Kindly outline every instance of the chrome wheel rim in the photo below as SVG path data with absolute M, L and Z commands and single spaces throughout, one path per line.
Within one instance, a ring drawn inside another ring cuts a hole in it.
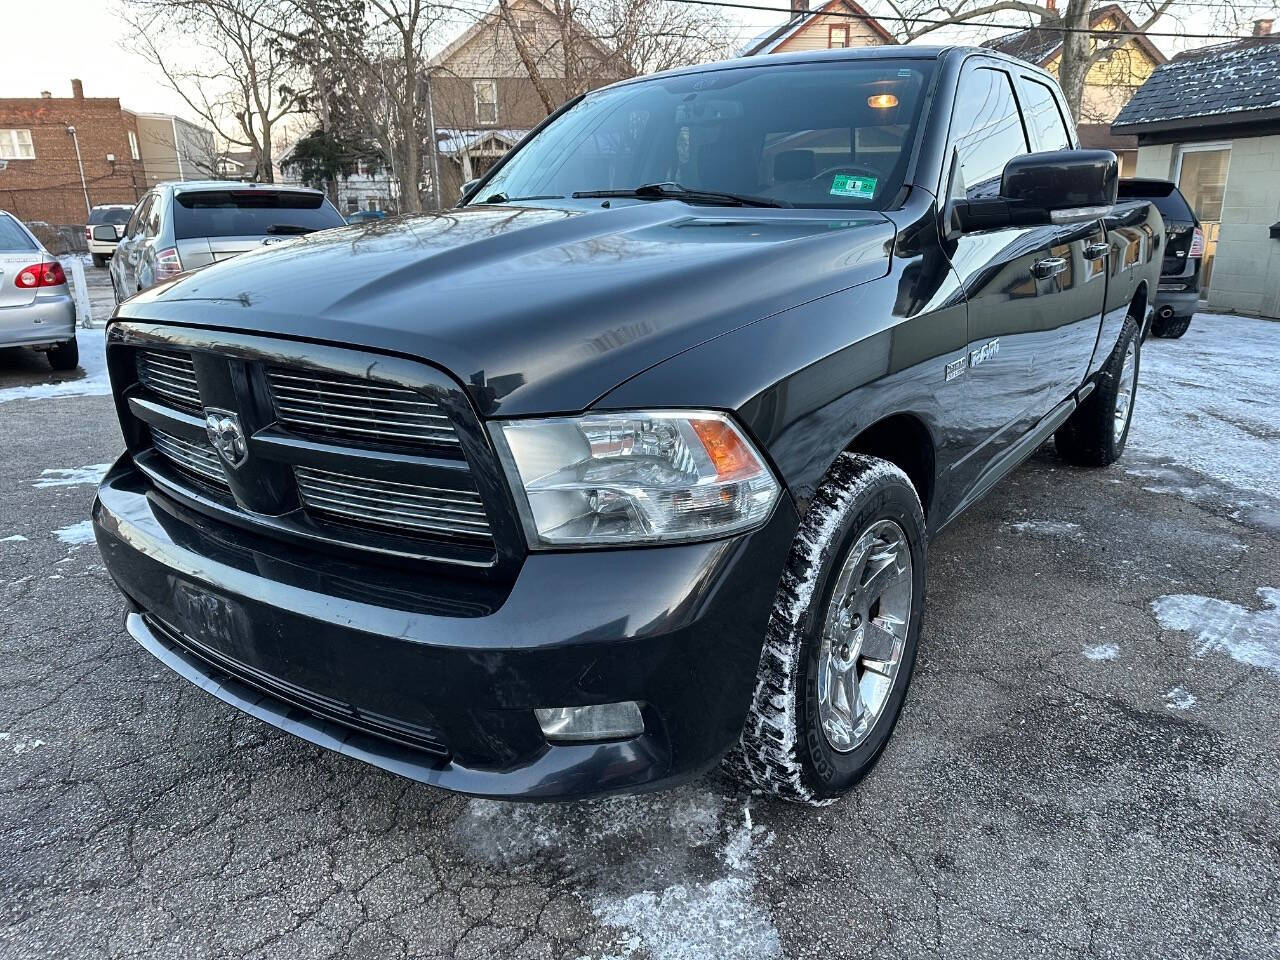
M 826 612 L 818 661 L 818 715 L 823 734 L 833 750 L 843 753 L 851 752 L 866 740 L 884 713 L 899 671 L 911 623 L 912 597 L 912 558 L 904 530 L 893 520 L 879 520 L 870 526 L 856 539 L 838 575 Z
M 1113 438 L 1117 445 L 1123 436 L 1131 415 L 1133 398 L 1136 388 L 1136 366 L 1137 346 L 1131 340 L 1124 355 L 1116 397 L 1113 421 Z

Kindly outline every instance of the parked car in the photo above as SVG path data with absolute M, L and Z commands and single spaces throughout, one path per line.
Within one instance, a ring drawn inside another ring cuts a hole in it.
M 1120 181 L 1118 195 L 1124 199 L 1150 200 L 1160 212 L 1165 224 L 1166 238 L 1160 281 L 1154 304 L 1154 313 L 1150 333 L 1163 338 L 1179 338 L 1187 332 L 1199 299 L 1200 271 L 1204 248 L 1204 238 L 1200 223 L 1176 184 L 1158 179 L 1127 178 Z
M 144 195 L 129 219 L 110 265 L 110 275 L 117 302 L 188 271 L 284 240 L 345 223 L 340 214 L 320 191 L 297 187 L 229 181 L 194 181 L 160 184 Z
M 78 365 L 79 359 L 76 335 L 76 310 L 63 268 L 21 221 L 6 211 L 0 211 L 0 348 L 29 347 L 45 353 L 52 368 L 56 370 L 72 370 Z
M 388 215 L 386 211 L 380 210 L 358 210 L 348 214 L 345 219 L 348 224 L 380 220 L 385 219 Z
M 134 209 L 134 204 L 107 204 L 94 206 L 91 210 L 85 230 L 86 240 L 94 267 L 104 267 L 114 252 L 118 241 Z M 93 228 L 100 225 L 109 225 L 113 227 L 114 240 L 107 240 L 105 231 L 99 231 L 95 237 Z
M 548 799 L 669 785 L 692 777 L 724 757 L 749 782 L 793 800 L 824 803 L 848 791 L 879 757 L 901 711 L 917 655 L 929 542 L 1051 436 L 1067 462 L 1102 467 L 1123 453 L 1140 372 L 1140 332 L 1158 283 L 1162 220 L 1150 202 L 1116 203 L 1116 156 L 1081 148 L 1052 75 L 988 49 L 910 47 L 844 49 L 706 65 L 624 81 L 574 99 L 474 186 L 456 211 L 319 234 L 195 274 L 122 303 L 107 331 L 108 359 L 127 451 L 104 478 L 92 514 L 105 565 L 128 599 L 127 631 L 170 668 L 228 703 L 310 741 L 431 784 L 475 794 Z

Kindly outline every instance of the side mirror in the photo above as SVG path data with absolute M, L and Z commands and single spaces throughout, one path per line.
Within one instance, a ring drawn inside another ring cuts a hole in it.
M 92 227 L 92 238 L 95 242 L 116 244 L 120 238 L 117 235 L 115 226 L 111 224 L 99 224 Z
M 1023 155 L 1009 160 L 1003 171 L 999 198 L 955 201 L 953 214 L 961 231 L 1053 224 L 1066 224 L 1095 220 L 1109 213 L 1115 205 L 1118 187 L 1118 160 L 1113 152 L 1102 150 L 1064 150 Z
M 468 200 L 471 194 L 480 182 L 480 178 L 474 178 L 463 183 L 457 204 L 459 206 Z

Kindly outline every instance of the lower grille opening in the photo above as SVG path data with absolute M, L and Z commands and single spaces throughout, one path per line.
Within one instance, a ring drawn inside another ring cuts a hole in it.
M 295 707 L 322 718 L 393 743 L 420 751 L 440 760 L 447 760 L 452 754 L 440 733 L 434 729 L 362 709 L 352 704 L 311 691 L 269 674 L 218 651 L 183 633 L 152 614 L 146 612 L 143 617 L 149 628 L 171 643 L 185 650 L 235 678 Z

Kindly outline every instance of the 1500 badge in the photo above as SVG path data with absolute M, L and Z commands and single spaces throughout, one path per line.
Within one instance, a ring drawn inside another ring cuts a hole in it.
M 961 376 L 967 367 L 974 367 L 998 354 L 999 348 L 999 338 L 990 341 L 979 348 L 970 352 L 967 357 L 961 357 L 946 364 L 944 370 L 944 382 L 948 382 Z

